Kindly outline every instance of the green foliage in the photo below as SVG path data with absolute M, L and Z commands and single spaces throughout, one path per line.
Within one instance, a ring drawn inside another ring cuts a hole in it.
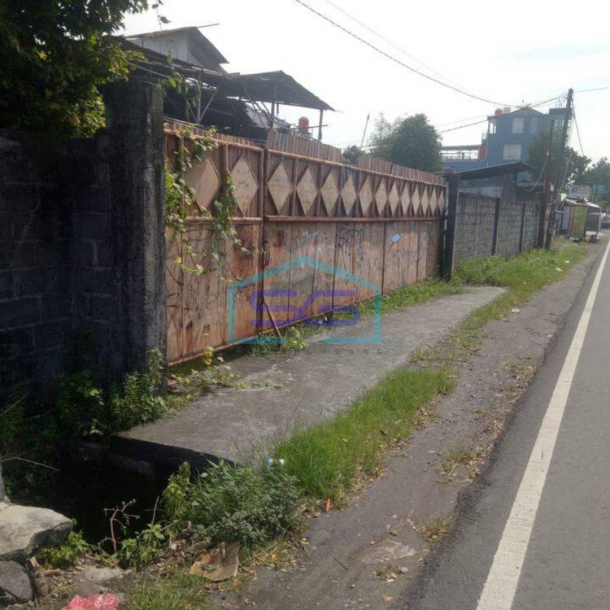
M 93 552 L 94 548 L 86 542 L 80 533 L 72 531 L 63 545 L 56 548 L 49 548 L 45 549 L 36 557 L 50 566 L 51 568 L 65 570 L 74 567 L 80 558 Z
M 424 303 L 436 298 L 460 293 L 461 289 L 459 285 L 453 283 L 441 281 L 440 279 L 428 279 L 413 285 L 406 285 L 389 292 L 382 297 L 382 312 L 385 314 Z M 374 301 L 368 301 L 358 306 L 361 315 L 366 316 L 371 316 L 374 312 Z
M 162 354 L 157 350 L 151 350 L 147 357 L 147 365 L 144 371 L 128 373 L 120 384 L 114 384 L 107 393 L 102 390 L 97 374 L 92 371 L 82 371 L 68 376 L 60 383 L 59 392 L 54 404 L 59 430 L 62 437 L 86 436 L 126 429 L 158 419 L 168 413 L 169 407 L 163 396 L 164 384 L 164 366 Z
M 99 88 L 112 81 L 126 78 L 135 55 L 123 50 L 117 40 L 109 36 L 122 26 L 124 13 L 142 12 L 147 6 L 146 0 L 75 0 L 67 3 L 57 0 L 4 0 L 0 5 L 0 108 L 1 126 L 23 130 L 53 132 L 82 137 L 90 136 L 104 124 L 104 107 Z
M 591 161 L 591 159 L 577 153 L 574 149 L 567 147 L 565 154 L 562 148 L 562 134 L 560 130 L 555 129 L 553 133 L 552 154 L 550 168 L 551 181 L 559 188 L 570 182 L 581 182 Z M 533 177 L 534 181 L 540 176 L 544 177 L 550 136 L 548 130 L 538 134 L 528 149 L 528 163 L 534 167 Z
M 376 471 L 380 454 L 384 447 L 408 436 L 416 422 L 418 410 L 426 405 L 439 393 L 448 393 L 452 386 L 443 371 L 400 369 L 391 373 L 352 404 L 349 411 L 330 420 L 299 431 L 277 447 L 276 456 L 285 460 L 285 470 L 294 477 L 300 486 L 311 498 L 318 499 L 330 498 L 341 501 L 352 490 L 361 469 L 372 474 Z
M 596 203 L 601 204 L 607 212 L 610 207 L 610 163 L 605 156 L 596 163 L 588 168 L 583 177 L 579 183 L 592 186 L 592 193 Z M 599 191 L 596 195 L 596 190 Z
M 171 237 L 173 241 L 181 238 L 183 254 L 174 261 L 177 267 L 184 272 L 200 275 L 215 271 L 223 273 L 225 269 L 224 260 L 224 253 L 227 243 L 245 255 L 254 255 L 256 251 L 246 246 L 240 238 L 233 221 L 238 209 L 232 177 L 229 171 L 225 173 L 218 198 L 213 202 L 213 210 L 198 210 L 204 217 L 210 219 L 210 229 L 213 237 L 209 251 L 196 252 L 190 243 L 186 229 L 187 219 L 196 204 L 195 194 L 184 178 L 185 174 L 195 165 L 202 162 L 207 154 L 218 146 L 213 129 L 205 135 L 194 135 L 187 129 L 179 134 L 179 145 L 176 151 L 173 166 L 166 162 L 165 168 L 166 192 L 165 209 L 166 225 L 171 231 Z
M 185 465 L 171 481 L 163 498 L 163 505 L 166 519 L 181 528 L 188 522 L 192 523 L 203 537 L 215 544 L 223 542 L 239 542 L 246 550 L 290 533 L 302 526 L 301 497 L 294 480 L 282 467 L 259 467 L 248 466 L 240 467 L 222 463 L 218 465 L 211 465 L 210 469 L 197 477 L 193 483 L 186 484 L 190 477 L 190 469 Z
M 359 159 L 362 154 L 364 154 L 362 150 L 359 146 L 353 145 L 343 150 L 342 155 L 342 162 L 347 165 L 355 166 L 359 166 Z
M 166 549 L 166 535 L 161 524 L 157 523 L 151 523 L 135 537 L 126 539 L 121 542 L 120 549 L 118 553 L 118 557 L 123 564 L 133 568 L 140 569 L 156 561 L 162 557 Z
M 371 142 L 372 147 L 370 153 L 373 157 L 377 157 L 396 164 L 425 171 L 434 172 L 442 170 L 441 153 L 442 140 L 435 128 L 430 124 L 426 115 L 421 113 L 409 117 L 397 119 L 394 123 L 388 122 L 382 115 L 377 120 Z
M 207 596 L 200 577 L 181 573 L 172 573 L 157 576 L 153 579 L 149 576 L 144 577 L 131 588 L 127 593 L 129 600 L 127 607 L 130 610 L 201 610 L 207 606 Z
M 94 431 L 101 421 L 105 420 L 103 394 L 99 386 L 99 380 L 93 371 L 86 370 L 71 375 L 62 380 L 59 385 L 58 395 L 55 401 L 55 411 L 60 429 L 69 437 L 80 435 L 85 435 Z
M 113 429 L 123 430 L 159 419 L 165 415 L 169 409 L 166 401 L 163 397 L 164 371 L 163 357 L 158 350 L 152 350 L 148 353 L 146 370 L 140 372 L 136 372 L 126 375 L 121 386 L 116 386 L 111 389 L 110 397 L 108 402 L 109 420 L 109 426 Z
M 576 262 L 582 259 L 586 253 L 586 248 L 576 245 L 570 245 L 563 247 L 555 247 L 549 251 L 541 249 L 528 252 L 508 259 L 498 256 L 475 258 L 460 263 L 456 272 L 456 281 L 471 284 L 488 285 L 509 287 L 516 302 L 527 300 L 531 296 L 537 291 L 549 284 L 565 277 L 567 270 Z

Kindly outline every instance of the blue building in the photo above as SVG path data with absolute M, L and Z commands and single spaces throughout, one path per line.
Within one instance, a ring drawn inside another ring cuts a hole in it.
M 481 144 L 450 146 L 444 146 L 441 151 L 444 169 L 458 172 L 518 162 L 527 162 L 529 148 L 534 140 L 540 133 L 548 131 L 554 122 L 554 130 L 562 130 L 565 118 L 566 108 L 552 108 L 546 114 L 529 107 L 523 107 L 512 111 L 508 108 L 498 109 L 493 116 L 488 117 L 488 131 L 483 135 Z

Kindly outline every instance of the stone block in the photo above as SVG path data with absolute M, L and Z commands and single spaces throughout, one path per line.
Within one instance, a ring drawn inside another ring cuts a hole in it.
M 0 561 L 16 561 L 23 562 L 46 546 L 61 545 L 66 539 L 72 528 L 72 522 L 66 517 L 48 509 L 11 505 L 0 513 Z
M 22 566 L 12 561 L 7 562 L 0 562 L 0 606 L 6 606 L 18 603 L 23 604 L 31 601 L 34 597 L 34 591 L 28 574 Z

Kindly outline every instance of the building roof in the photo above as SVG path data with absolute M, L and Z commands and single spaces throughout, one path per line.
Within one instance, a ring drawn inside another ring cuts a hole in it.
M 191 26 L 186 27 L 177 28 L 128 36 L 124 38 L 132 42 L 141 39 L 151 39 L 170 38 L 177 35 L 186 35 L 193 44 L 196 50 L 198 48 L 213 59 L 219 64 L 225 64 L 229 62 L 220 52 L 217 48 L 208 38 L 203 35 L 197 27 Z
M 167 63 L 167 56 L 146 47 L 142 48 L 134 42 L 132 37 L 122 39 L 125 47 L 140 51 L 147 59 L 151 61 L 154 68 L 151 73 L 156 74 L 160 77 L 171 74 L 171 70 L 175 69 L 186 77 L 196 78 L 202 82 L 217 89 L 221 96 L 239 98 L 245 101 L 254 101 L 296 106 L 304 108 L 323 110 L 334 110 L 331 106 L 319 98 L 289 75 L 281 71 L 242 75 L 238 73 L 228 73 L 211 70 L 174 58 L 171 64 Z M 145 63 L 140 67 L 146 71 Z
M 469 180 L 490 178 L 510 174 L 514 174 L 528 171 L 532 171 L 536 168 L 526 163 L 520 162 L 511 163 L 458 172 L 446 172 L 445 175 L 455 175 L 459 176 L 460 180 Z
M 224 79 L 222 85 L 222 91 L 224 95 L 239 97 L 269 103 L 276 103 L 322 110 L 333 110 L 333 108 L 299 83 L 292 77 L 282 71 L 242 75 L 227 75 Z
M 545 114 L 533 108 L 528 106 L 524 106 L 515 109 L 510 112 L 504 112 L 499 115 L 489 115 L 488 118 L 489 120 L 496 119 L 508 116 L 517 115 L 528 115 L 543 116 Z

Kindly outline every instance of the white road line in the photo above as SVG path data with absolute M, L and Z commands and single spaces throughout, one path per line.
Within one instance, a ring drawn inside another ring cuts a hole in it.
M 608 244 L 596 276 L 544 418 L 496 553 L 482 593 L 477 606 L 477 610 L 511 610 L 515 596 L 541 497 L 570 391 L 597 295 L 610 250 L 610 244 Z

